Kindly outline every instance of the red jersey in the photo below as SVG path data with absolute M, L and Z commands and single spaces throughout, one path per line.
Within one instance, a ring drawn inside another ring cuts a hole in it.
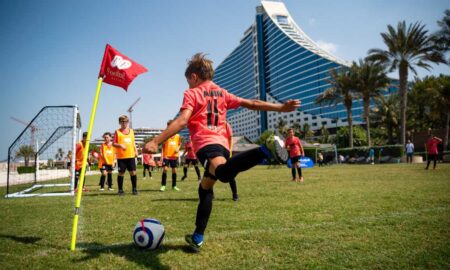
M 186 158 L 189 159 L 197 159 L 197 157 L 196 157 L 194 149 L 191 141 L 189 141 L 185 143 Z
M 301 142 L 299 138 L 295 136 L 291 137 L 288 137 L 285 141 L 285 147 L 289 149 L 289 156 L 292 157 L 296 157 L 301 155 L 301 151 L 300 150 L 301 146 Z
M 226 127 L 226 116 L 227 110 L 237 108 L 240 106 L 242 99 L 230 93 L 226 90 L 221 88 L 211 81 L 206 81 L 194 88 L 192 88 L 185 91 L 184 96 L 183 103 L 180 110 L 184 110 L 187 109 L 193 111 L 187 125 L 195 151 L 198 151 L 206 145 L 215 144 L 220 144 L 229 150 L 229 145 Z
M 440 142 L 439 140 L 433 137 L 427 141 L 427 150 L 428 154 L 438 154 L 438 147 L 437 147 Z
M 144 153 L 143 156 L 143 163 L 147 165 L 150 165 L 152 158 L 153 160 L 152 154 L 150 154 Z

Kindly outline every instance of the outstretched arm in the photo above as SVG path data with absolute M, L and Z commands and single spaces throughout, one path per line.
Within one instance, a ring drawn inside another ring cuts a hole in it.
M 271 111 L 286 112 L 290 112 L 295 110 L 300 107 L 301 101 L 299 100 L 289 100 L 281 104 L 272 103 L 259 100 L 256 100 L 242 99 L 241 104 L 242 107 L 253 110 Z
M 154 153 L 158 150 L 158 145 L 165 141 L 177 133 L 186 126 L 190 117 L 191 117 L 192 111 L 187 109 L 186 109 L 182 111 L 181 112 L 177 119 L 176 119 L 159 135 L 154 138 L 144 146 L 144 152 L 147 153 Z

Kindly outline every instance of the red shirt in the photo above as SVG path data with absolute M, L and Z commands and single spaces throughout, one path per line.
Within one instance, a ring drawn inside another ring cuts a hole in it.
M 301 145 L 301 142 L 299 138 L 295 136 L 291 137 L 288 137 L 285 141 L 285 147 L 288 148 L 289 148 L 289 156 L 292 157 L 296 157 L 301 155 L 300 149 Z
M 143 163 L 147 165 L 150 165 L 151 159 L 153 158 L 151 154 L 149 154 L 145 153 L 144 155 L 143 153 Z
M 433 137 L 427 141 L 427 150 L 429 154 L 438 154 L 438 149 L 437 147 L 440 142 L 439 140 Z
M 197 157 L 196 157 L 194 149 L 191 141 L 189 141 L 185 143 L 186 158 L 189 159 L 197 159 Z
M 240 106 L 242 99 L 221 88 L 211 81 L 206 81 L 194 88 L 192 88 L 185 91 L 184 96 L 183 103 L 180 110 L 184 110 L 187 109 L 193 111 L 187 125 L 195 151 L 198 151 L 206 145 L 219 144 L 229 150 L 229 145 L 226 127 L 226 116 L 227 110 L 237 108 Z

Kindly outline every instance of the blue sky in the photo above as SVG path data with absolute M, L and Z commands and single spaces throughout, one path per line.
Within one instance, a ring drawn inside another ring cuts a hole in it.
M 0 161 L 7 157 L 7 148 L 25 127 L 9 118 L 13 116 L 29 122 L 42 107 L 49 105 L 79 105 L 83 126 L 87 129 L 100 65 L 106 42 L 147 68 L 149 72 L 140 75 L 132 84 L 127 93 L 119 88 L 103 84 L 93 134 L 95 139 L 106 131 L 112 131 L 118 127 L 117 119 L 137 98 L 142 97 L 133 114 L 133 127 L 164 127 L 167 120 L 176 115 L 182 100 L 182 93 L 188 87 L 183 74 L 187 60 L 196 52 L 206 52 L 217 66 L 237 45 L 245 30 L 253 23 L 258 0 L 168 0 L 162 1 L 150 0 L 68 1 L 48 0 L 28 1 L 18 0 L 12 1 L 0 0 L 0 51 L 2 55 L 0 63 L 0 124 L 3 128 L 0 143 Z M 437 30 L 437 21 L 443 18 L 444 10 L 450 8 L 449 0 L 363 0 L 359 1 L 337 0 L 284 0 L 285 4 L 296 22 L 311 38 L 342 59 L 351 61 L 364 57 L 370 48 L 385 48 L 379 33 L 386 31 L 387 24 L 395 25 L 404 19 L 407 23 L 421 21 L 431 33 Z M 419 70 L 419 76 L 443 73 L 449 74 L 448 66 L 439 66 L 430 72 Z

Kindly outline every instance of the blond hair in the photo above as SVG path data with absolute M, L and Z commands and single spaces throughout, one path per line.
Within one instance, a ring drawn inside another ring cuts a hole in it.
M 189 77 L 192 73 L 194 73 L 202 80 L 212 80 L 212 79 L 214 75 L 213 62 L 205 57 L 205 54 L 201 53 L 197 53 L 188 61 L 188 65 L 185 72 L 185 77 Z

